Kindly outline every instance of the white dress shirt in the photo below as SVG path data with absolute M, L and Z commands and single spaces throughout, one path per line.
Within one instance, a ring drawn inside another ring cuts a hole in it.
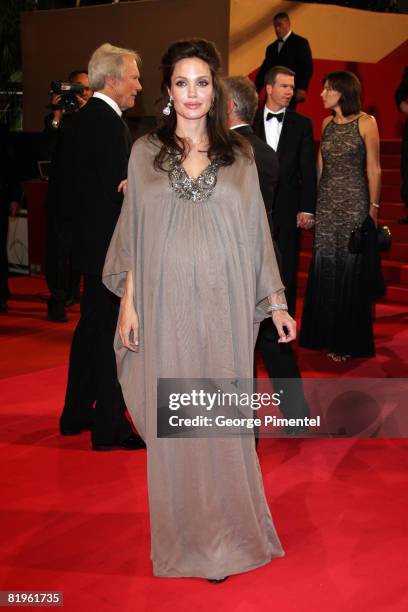
M 279 54 L 285 42 L 286 42 L 290 35 L 291 35 L 292 31 L 289 31 L 288 34 L 283 37 L 282 37 L 281 41 L 278 41 L 278 54 Z
M 282 122 L 280 122 L 274 118 L 270 118 L 268 122 L 266 119 L 267 114 L 270 112 L 274 114 L 278 114 L 286 111 L 286 108 L 282 108 L 277 111 L 271 111 L 265 104 L 264 111 L 264 123 L 266 140 L 267 144 L 277 151 L 278 146 L 283 124 L 285 117 L 284 117 Z
M 122 112 L 116 101 L 115 101 L 107 95 L 100 92 L 95 92 L 92 97 L 98 98 L 102 100 L 108 104 L 118 115 L 120 117 L 122 116 Z

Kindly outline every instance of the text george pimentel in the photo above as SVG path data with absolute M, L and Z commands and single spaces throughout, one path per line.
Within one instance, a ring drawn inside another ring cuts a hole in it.
M 239 406 L 257 410 L 262 407 L 280 405 L 280 393 L 229 393 L 218 391 L 214 393 L 209 393 L 203 390 L 193 390 L 189 393 L 173 393 L 169 395 L 169 409 L 175 411 L 183 407 L 200 407 L 208 411 L 229 406 Z M 200 415 L 189 418 L 172 415 L 169 419 L 170 426 L 175 427 L 185 426 L 190 427 L 237 427 L 249 429 L 263 426 L 284 427 L 293 426 L 320 427 L 320 416 L 313 418 L 308 417 L 298 418 L 292 418 L 278 417 L 274 415 L 265 415 L 261 418 L 255 417 L 243 417 L 231 418 L 220 414 L 215 417 Z

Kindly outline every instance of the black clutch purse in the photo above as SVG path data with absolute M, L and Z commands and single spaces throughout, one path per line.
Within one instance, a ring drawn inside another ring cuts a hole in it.
M 364 246 L 368 232 L 368 230 L 364 224 L 362 226 L 358 226 L 352 230 L 349 240 L 348 247 L 349 252 L 353 254 L 358 254 L 363 252 Z M 388 226 L 377 226 L 377 233 L 378 247 L 379 251 L 385 252 L 390 250 L 392 241 L 392 237 L 391 232 Z

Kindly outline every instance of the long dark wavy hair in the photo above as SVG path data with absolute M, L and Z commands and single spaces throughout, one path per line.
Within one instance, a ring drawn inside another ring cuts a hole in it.
M 249 148 L 244 139 L 238 134 L 228 128 L 227 121 L 227 97 L 220 76 L 220 68 L 221 64 L 219 52 L 212 42 L 202 39 L 190 39 L 176 42 L 169 46 L 161 61 L 162 77 L 161 90 L 162 94 L 161 109 L 169 102 L 168 90 L 171 85 L 171 79 L 176 63 L 181 60 L 188 58 L 199 58 L 208 64 L 212 78 L 214 96 L 210 111 L 207 115 L 207 126 L 209 145 L 207 155 L 211 162 L 216 161 L 221 165 L 230 165 L 234 162 L 237 151 L 243 152 L 245 156 L 250 157 Z M 161 113 L 158 122 L 158 127 L 153 132 L 163 144 L 155 157 L 154 163 L 155 169 L 168 170 L 167 162 L 170 155 L 178 155 L 182 163 L 190 151 L 187 142 L 176 135 L 177 116 L 172 106 L 168 116 Z

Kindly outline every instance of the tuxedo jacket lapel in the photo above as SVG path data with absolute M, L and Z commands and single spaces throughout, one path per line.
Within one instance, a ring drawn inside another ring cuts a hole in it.
M 132 136 L 128 125 L 126 121 L 122 115 L 121 120 L 124 126 L 125 137 L 127 145 L 129 149 L 130 150 L 132 146 Z
M 266 138 L 264 120 L 264 108 L 263 108 L 258 112 L 254 126 L 254 130 L 256 134 L 259 138 L 265 142 L 266 142 Z
M 277 153 L 280 158 L 284 153 L 286 145 L 290 137 L 290 134 L 292 122 L 292 115 L 291 111 L 287 109 L 285 115 L 281 132 L 278 144 Z

